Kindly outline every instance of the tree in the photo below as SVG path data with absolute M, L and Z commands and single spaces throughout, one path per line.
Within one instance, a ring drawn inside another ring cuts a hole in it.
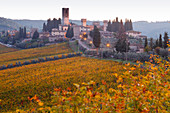
M 133 30 L 133 24 L 131 18 L 130 21 L 129 30 Z
M 168 33 L 166 32 L 165 31 L 164 38 L 164 48 L 166 49 L 168 47 L 169 41 Z
M 90 31 L 90 37 L 94 38 L 93 37 L 94 33 L 93 31 Z
M 120 38 L 117 42 L 115 47 L 117 52 L 128 52 L 130 49 L 129 45 L 131 45 L 127 42 L 126 38 Z
M 153 48 L 153 38 L 151 38 L 150 41 L 150 47 L 152 51 Z
M 39 38 L 39 34 L 37 30 L 36 30 L 33 35 L 32 39 L 36 39 L 35 40 Z
M 118 17 L 116 17 L 116 22 L 114 23 L 115 27 L 115 32 L 119 32 L 121 24 L 118 19 Z
M 23 38 L 26 38 L 26 27 L 24 27 L 23 36 Z
M 19 39 L 22 39 L 23 37 L 23 30 L 20 26 L 19 31 Z
M 6 33 L 6 37 L 9 37 L 9 33 L 7 31 Z
M 132 21 L 130 20 L 131 21 L 127 20 L 125 22 L 124 28 L 125 26 L 125 31 L 133 30 L 133 28 Z
M 145 39 L 145 43 L 144 47 L 146 48 L 148 45 L 148 41 L 146 37 Z
M 94 26 L 94 30 L 93 41 L 94 46 L 97 48 L 97 55 L 98 53 L 98 49 L 100 46 L 101 42 L 101 38 L 99 30 L 96 26 Z
M 16 42 L 15 38 L 12 38 L 12 44 L 13 46 Z
M 72 27 L 69 25 L 68 28 L 66 35 L 67 38 L 72 38 L 74 36 L 74 32 Z
M 47 24 L 46 26 L 44 22 L 43 27 L 43 31 L 46 31 L 51 32 L 53 28 L 55 28 L 59 29 L 59 24 L 61 24 L 61 19 L 59 17 L 58 21 L 55 17 L 53 20 L 49 19 L 47 20 Z
M 160 33 L 159 42 L 159 47 L 163 48 L 162 47 L 162 35 Z
M 111 32 L 111 21 L 109 20 L 107 28 L 107 31 Z
M 43 32 L 46 32 L 47 31 L 47 27 L 45 23 L 43 25 Z
M 116 37 L 119 39 L 124 38 L 126 38 L 126 35 L 125 30 L 123 25 L 123 21 L 121 20 L 119 28 L 119 30 Z
M 72 26 L 71 29 L 71 35 L 70 36 L 71 38 L 74 37 L 74 31 Z
M 159 43 L 158 38 L 155 43 L 155 44 L 154 48 L 159 47 Z
M 147 45 L 144 50 L 146 52 L 152 51 L 151 50 L 151 48 Z

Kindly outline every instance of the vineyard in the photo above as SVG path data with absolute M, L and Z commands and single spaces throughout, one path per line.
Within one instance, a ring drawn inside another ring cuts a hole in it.
M 37 48 L 23 50 L 12 52 L 1 54 L 0 55 L 0 66 L 2 65 L 6 65 L 12 63 L 14 64 L 15 63 L 18 61 L 22 61 L 20 62 L 27 60 L 33 59 L 35 58 L 48 56 L 60 54 L 69 53 L 73 52 L 69 47 L 68 43 L 61 43 L 61 44 L 46 46 L 45 47 Z
M 11 48 L 5 46 L 0 44 L 0 54 L 11 52 L 17 51 L 17 49 Z
M 30 109 L 32 111 L 38 110 L 35 108 L 40 108 L 39 110 L 52 111 L 56 112 L 60 111 L 65 112 L 86 112 L 103 112 L 107 111 L 124 112 L 147 112 L 151 111 L 162 112 L 168 112 L 168 107 L 169 103 L 168 98 L 170 93 L 169 90 L 169 80 L 168 78 L 170 74 L 169 63 L 165 62 L 158 67 L 150 63 L 146 64 L 146 68 L 140 68 L 141 64 L 133 66 L 129 64 L 125 65 L 117 62 L 102 60 L 88 58 L 82 57 L 77 57 L 73 58 L 63 59 L 56 61 L 52 61 L 36 64 L 29 65 L 0 71 L 1 75 L 0 77 L 1 81 L 0 86 L 1 111 L 7 111 L 19 109 L 24 110 Z M 162 61 L 158 60 L 157 62 L 158 64 Z M 37 101 L 39 105 L 35 102 Z M 92 81 L 89 83 L 87 82 Z

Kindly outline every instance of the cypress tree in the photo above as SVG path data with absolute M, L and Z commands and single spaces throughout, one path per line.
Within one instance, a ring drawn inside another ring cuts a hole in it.
M 67 38 L 72 38 L 74 35 L 73 26 L 72 28 L 69 24 L 68 29 L 66 35 Z
M 158 47 L 159 47 L 159 43 L 158 38 L 155 43 L 155 48 Z
M 115 32 L 119 32 L 121 24 L 118 20 L 118 16 L 116 19 L 115 26 L 116 30 L 115 28 Z
M 126 19 L 124 27 L 126 32 L 127 31 L 129 30 L 128 27 L 129 21 L 127 20 Z
M 162 47 L 162 35 L 160 33 L 159 42 L 159 47 L 163 48 Z
M 45 23 L 43 25 L 43 32 L 46 32 L 47 31 L 47 27 Z
M 148 41 L 146 37 L 145 39 L 145 43 L 144 47 L 146 48 L 148 45 Z
M 92 37 L 93 39 L 94 31 L 90 31 L 90 37 Z
M 94 46 L 97 48 L 97 55 L 98 53 L 98 49 L 100 46 L 101 42 L 101 38 L 99 30 L 96 26 L 94 26 L 94 30 L 93 41 Z
M 70 38 L 70 25 L 69 25 L 66 33 L 66 37 L 69 38 Z
M 166 49 L 168 47 L 169 41 L 168 33 L 166 31 L 164 34 L 164 48 Z
M 111 32 L 111 21 L 109 20 L 107 28 L 107 31 Z
M 39 34 L 37 30 L 36 30 L 33 35 L 32 39 L 38 39 L 39 38 Z
M 116 32 L 116 30 L 115 19 L 112 23 L 111 28 L 112 32 Z
M 24 27 L 23 36 L 23 38 L 26 38 L 26 27 Z
M 129 26 L 129 30 L 133 30 L 133 24 L 131 19 L 130 18 Z
M 117 52 L 128 52 L 130 49 L 129 44 L 130 46 L 130 44 L 126 42 L 126 38 L 120 38 L 117 42 L 115 46 Z
M 119 30 L 116 37 L 119 39 L 122 38 L 126 38 L 125 29 L 124 28 L 123 21 L 121 19 Z
M 150 48 L 153 49 L 153 38 L 151 38 L 150 41 Z
M 23 38 L 22 37 L 22 33 L 21 35 L 22 29 L 20 26 L 19 31 L 19 39 Z
M 71 38 L 74 37 L 74 31 L 72 26 L 71 29 Z
M 119 33 L 125 33 L 125 29 L 123 23 L 123 21 L 121 20 L 119 29 Z

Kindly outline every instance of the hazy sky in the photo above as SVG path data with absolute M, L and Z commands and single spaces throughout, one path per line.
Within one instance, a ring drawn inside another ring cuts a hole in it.
M 132 21 L 144 21 L 142 20 L 151 21 L 165 21 L 170 20 L 170 0 L 0 0 L 0 17 L 2 17 L 14 19 L 33 19 L 37 20 L 41 19 L 45 20 L 49 18 L 57 18 L 62 17 L 62 7 L 66 7 L 70 8 L 70 19 L 74 19 L 78 20 L 82 18 L 86 18 L 89 20 L 107 20 L 111 19 L 112 20 L 118 17 L 124 20 L 125 18 L 132 19 Z

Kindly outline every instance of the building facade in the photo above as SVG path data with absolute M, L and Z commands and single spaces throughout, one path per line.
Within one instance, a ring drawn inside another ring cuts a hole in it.
M 53 42 L 63 40 L 65 37 L 65 31 L 59 30 L 55 28 L 53 29 L 52 30 L 51 35 L 49 37 L 49 42 Z

